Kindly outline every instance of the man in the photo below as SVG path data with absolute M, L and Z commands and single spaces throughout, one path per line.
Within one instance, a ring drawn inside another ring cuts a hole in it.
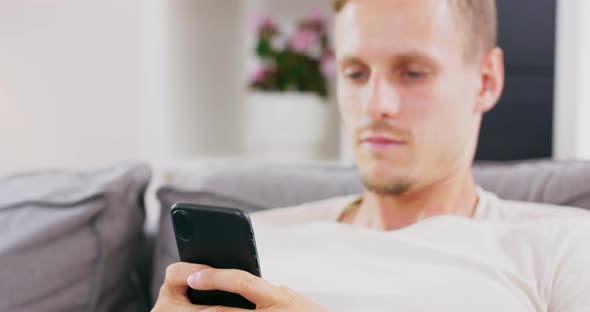
M 362 196 L 338 198 L 287 209 L 278 209 L 253 215 L 263 273 L 266 280 L 236 270 L 218 270 L 198 265 L 182 263 L 170 265 L 154 311 L 241 311 L 236 309 L 190 305 L 186 295 L 187 287 L 203 290 L 218 289 L 238 293 L 255 303 L 258 309 L 264 311 L 544 311 L 560 312 L 590 311 L 590 217 L 582 210 L 501 200 L 476 186 L 470 171 L 476 147 L 482 115 L 491 109 L 499 99 L 504 82 L 503 53 L 496 45 L 496 9 L 494 0 L 336 0 L 335 42 L 338 65 L 338 101 L 345 124 L 350 133 L 358 166 L 366 188 Z

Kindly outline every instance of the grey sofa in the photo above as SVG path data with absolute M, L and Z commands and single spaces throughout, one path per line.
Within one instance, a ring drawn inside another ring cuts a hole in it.
M 146 186 L 150 179 L 150 168 L 143 164 L 126 164 L 94 172 L 80 173 L 38 174 L 0 180 L 0 225 L 10 224 L 7 231 L 0 227 L 0 231 L 10 242 L 0 242 L 0 311 L 147 311 L 156 298 L 163 279 L 165 267 L 178 259 L 169 218 L 169 208 L 174 202 L 181 201 L 235 207 L 250 211 L 289 206 L 330 197 L 361 192 L 362 186 L 354 168 L 331 165 L 285 165 L 254 162 L 217 162 L 202 163 L 194 169 L 170 170 L 163 173 L 164 182 L 157 186 L 157 197 L 162 209 L 158 232 L 145 234 L 137 223 L 144 217 L 142 200 Z M 540 160 L 511 163 L 478 163 L 473 170 L 478 184 L 503 198 L 573 206 L 590 209 L 590 162 L 558 162 Z M 30 273 L 31 268 L 37 268 L 32 282 L 22 282 L 21 277 Z M 24 200 L 15 194 L 26 193 L 29 187 L 42 190 L 30 195 Z M 67 277 L 60 283 L 42 284 L 47 278 Z M 54 247 L 39 253 L 35 248 L 43 244 Z M 38 221 L 41 215 L 47 220 L 60 220 L 52 223 Z M 56 178 L 60 183 L 50 182 Z M 36 180 L 40 175 L 43 181 Z

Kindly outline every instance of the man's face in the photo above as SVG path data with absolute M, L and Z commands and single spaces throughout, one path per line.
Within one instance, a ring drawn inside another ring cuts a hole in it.
M 335 40 L 338 65 L 338 100 L 343 120 L 351 138 L 360 172 L 368 189 L 383 194 L 398 195 L 408 190 L 420 188 L 449 176 L 452 172 L 470 165 L 474 154 L 482 112 L 476 109 L 476 100 L 481 89 L 481 78 L 477 65 L 465 61 L 465 45 L 447 1 L 433 0 L 351 0 L 336 17 Z

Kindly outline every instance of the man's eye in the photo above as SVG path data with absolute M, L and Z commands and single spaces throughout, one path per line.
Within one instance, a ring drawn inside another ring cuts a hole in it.
M 349 79 L 356 80 L 360 80 L 364 78 L 364 72 L 360 72 L 361 71 L 357 72 L 353 72 L 348 74 L 347 76 Z
M 418 79 L 423 78 L 426 74 L 427 73 L 416 71 L 407 71 L 403 73 L 403 75 L 405 78 L 414 79 Z

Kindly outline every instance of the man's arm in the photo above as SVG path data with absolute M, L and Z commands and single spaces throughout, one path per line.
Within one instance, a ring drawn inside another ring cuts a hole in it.
M 284 311 L 295 312 L 326 312 L 323 308 L 299 295 L 286 287 L 277 287 L 258 277 L 244 271 L 234 270 L 214 269 L 203 265 L 184 263 L 171 264 L 167 269 L 165 281 L 161 288 L 158 300 L 152 312 L 185 311 L 204 311 L 229 312 L 251 311 L 233 308 L 204 306 L 191 304 L 187 295 L 188 287 L 198 290 L 221 290 L 239 294 L 258 306 L 255 310 L 261 310 L 269 312 L 280 312 Z

